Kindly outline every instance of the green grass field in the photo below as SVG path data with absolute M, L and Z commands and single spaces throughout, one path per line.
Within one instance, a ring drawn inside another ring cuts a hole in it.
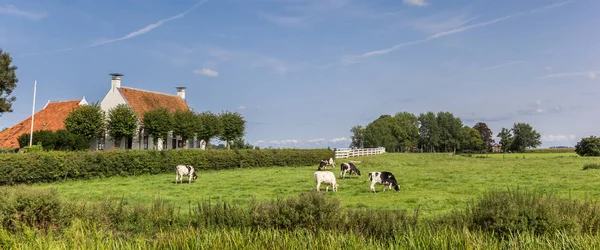
M 600 196 L 600 170 L 582 170 L 584 163 L 600 162 L 598 158 L 579 157 L 573 153 L 529 153 L 525 154 L 490 154 L 488 158 L 478 158 L 486 155 L 474 155 L 473 157 L 451 156 L 447 154 L 387 154 L 349 159 L 359 161 L 357 165 L 363 176 L 339 179 L 339 164 L 347 160 L 338 159 L 334 171 L 340 184 L 339 192 L 334 193 L 330 191 L 328 195 L 339 198 L 343 207 L 352 208 L 391 209 L 402 209 L 413 210 L 418 207 L 422 215 L 426 217 L 447 212 L 454 208 L 464 208 L 468 199 L 477 198 L 484 190 L 513 188 L 517 187 L 554 193 L 561 197 L 598 200 Z M 198 201 L 209 199 L 214 200 L 224 199 L 238 205 L 245 205 L 252 197 L 269 200 L 315 189 L 313 174 L 317 169 L 317 165 L 302 167 L 279 167 L 209 171 L 201 171 L 196 182 L 191 184 L 174 184 L 175 174 L 148 175 L 79 181 L 70 181 L 47 184 L 22 185 L 18 188 L 36 189 L 57 188 L 63 199 L 86 201 L 101 201 L 107 199 L 123 199 L 129 203 L 151 204 L 154 199 L 158 197 L 176 205 L 181 205 L 183 210 L 187 210 L 188 204 L 194 204 Z M 383 186 L 376 186 L 377 194 L 369 193 L 369 183 L 365 182 L 369 171 L 390 171 L 396 175 L 401 187 L 400 192 L 389 191 L 381 192 Z M 320 188 L 325 192 L 325 185 Z

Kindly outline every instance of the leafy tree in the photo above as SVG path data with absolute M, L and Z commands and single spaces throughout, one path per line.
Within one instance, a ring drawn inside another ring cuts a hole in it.
M 199 140 L 205 140 L 207 150 L 210 146 L 210 140 L 217 137 L 221 134 L 222 128 L 221 121 L 219 118 L 219 116 L 209 111 L 205 111 L 197 114 L 196 119 L 197 124 L 196 125 L 196 134 Z
M 449 152 L 449 149 L 456 153 L 456 148 L 460 147 L 460 143 L 462 139 L 463 125 L 462 121 L 457 117 L 455 117 L 452 113 L 448 112 L 438 112 L 437 117 L 437 125 L 439 129 L 440 133 L 440 149 L 445 152 Z
M 463 142 L 461 143 L 461 147 L 463 151 L 472 151 L 477 152 L 481 151 L 485 149 L 485 145 L 484 142 L 481 137 L 480 131 L 476 130 L 478 129 L 467 127 L 469 126 L 464 126 L 463 129 L 464 130 L 463 135 Z
M 55 130 L 56 139 L 54 149 L 57 150 L 69 151 L 70 150 L 85 150 L 89 149 L 89 141 L 82 136 L 71 133 L 66 130 Z
M 351 137 L 351 142 L 350 147 L 364 148 L 365 132 L 365 127 L 364 127 L 360 125 L 355 125 L 357 126 L 352 127 L 350 131 L 354 134 Z
M 231 148 L 236 149 L 253 149 L 254 147 L 254 146 L 250 144 L 243 139 L 242 138 L 238 138 L 238 139 L 232 141 L 231 146 Z
M 172 114 L 165 108 L 157 108 L 153 110 L 147 111 L 143 114 L 143 125 L 145 133 L 149 135 L 153 138 L 153 147 L 155 150 L 158 144 L 158 139 L 161 138 L 166 145 L 167 136 L 172 129 L 173 125 L 173 121 Z
M 400 133 L 401 129 L 398 120 L 389 115 L 381 115 L 380 117 L 367 125 L 365 131 L 365 140 L 364 145 L 369 148 L 376 147 L 385 147 L 387 152 L 393 152 L 397 150 L 399 144 L 398 137 Z
M 40 142 L 44 150 L 53 150 L 56 142 L 56 136 L 54 132 L 49 130 L 37 130 L 39 131 L 34 131 L 33 134 L 32 145 L 38 145 Z M 29 145 L 30 135 L 29 133 L 25 133 L 27 134 L 23 134 L 17 138 L 20 147 L 22 148 Z
M 599 138 L 595 136 L 591 136 L 586 138 L 582 138 L 575 146 L 575 151 L 578 155 L 583 156 L 600 156 L 600 138 Z
M 68 115 L 64 121 L 65 128 L 71 133 L 83 136 L 88 141 L 93 138 L 98 138 L 105 130 L 106 124 L 106 120 L 104 112 L 98 103 L 94 103 L 94 104 L 78 106 Z
M 541 145 L 541 135 L 536 131 L 527 123 L 515 123 L 512 130 L 514 138 L 513 142 L 511 145 L 511 150 L 519 152 L 523 152 L 527 148 L 536 147 Z
M 419 130 L 419 141 L 421 148 L 426 147 L 427 151 L 434 152 L 436 151 L 436 147 L 440 144 L 440 133 L 437 122 L 435 113 L 431 112 L 426 113 L 421 113 L 418 118 L 419 124 L 420 125 Z
M 0 116 L 5 112 L 12 112 L 12 102 L 16 101 L 16 97 L 10 96 L 12 92 L 16 87 L 17 82 L 18 84 L 18 79 L 15 72 L 17 68 L 17 66 L 12 65 L 12 57 L 6 52 L 0 49 Z
M 120 104 L 112 108 L 108 112 L 108 118 L 107 127 L 109 135 L 115 140 L 115 145 L 120 148 L 122 137 L 128 137 L 132 136 L 136 131 L 138 123 L 138 120 L 136 115 L 132 108 L 125 104 Z
M 514 139 L 511 133 L 513 131 L 510 129 L 504 128 L 503 127 L 497 136 L 497 137 L 501 138 L 500 142 L 501 148 L 503 151 L 503 152 L 507 152 L 510 148 L 511 149 Z
M 419 122 L 418 117 L 411 113 L 407 112 L 400 112 L 395 114 L 394 118 L 396 119 L 402 131 L 402 137 L 398 137 L 399 141 L 399 146 L 402 151 L 405 151 L 417 146 L 419 138 Z
M 223 111 L 219 116 L 219 120 L 221 121 L 222 131 L 219 136 L 219 139 L 226 142 L 227 149 L 229 150 L 230 148 L 231 141 L 241 138 L 245 135 L 245 126 L 246 122 L 241 114 L 235 112 Z
M 492 132 L 489 128 L 486 123 L 482 122 L 478 122 L 472 127 L 475 129 L 480 133 L 480 136 L 483 141 L 485 148 L 486 151 L 491 151 L 494 141 L 492 138 L 493 133 Z
M 184 148 L 188 147 L 187 143 L 189 138 L 193 138 L 194 134 L 196 133 L 198 124 L 196 115 L 193 111 L 189 110 L 177 110 L 173 115 L 173 136 L 180 136 L 182 139 Z

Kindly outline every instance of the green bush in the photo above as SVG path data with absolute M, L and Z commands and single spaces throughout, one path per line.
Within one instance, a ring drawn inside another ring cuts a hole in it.
M 600 138 L 593 136 L 589 136 L 591 137 L 583 138 L 578 142 L 575 147 L 575 151 L 578 155 L 583 156 L 600 156 Z
M 210 169 L 214 170 L 244 167 L 295 166 L 317 165 L 321 159 L 329 158 L 334 156 L 334 152 L 326 149 L 313 149 L 309 150 L 293 149 L 282 149 L 264 150 L 165 150 L 159 151 L 155 150 L 101 151 L 88 151 L 66 152 L 61 151 L 41 152 L 33 154 L 0 154 L 0 185 L 24 183 L 51 182 L 69 179 L 83 179 L 100 178 L 112 176 L 128 176 L 132 175 L 170 173 L 175 172 L 174 167 L 180 164 L 193 165 L 197 170 Z
M 80 135 L 74 134 L 66 130 L 58 130 L 54 132 L 47 130 L 41 130 L 33 132 L 33 136 L 32 145 L 36 145 L 41 144 L 44 150 L 48 151 L 55 150 L 67 151 L 76 150 L 87 150 L 89 147 L 89 141 Z M 20 147 L 23 148 L 29 145 L 30 136 L 27 132 L 18 137 L 18 142 Z

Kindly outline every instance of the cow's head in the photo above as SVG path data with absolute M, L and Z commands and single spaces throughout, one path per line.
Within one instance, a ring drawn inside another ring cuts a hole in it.
M 356 169 L 355 170 L 358 176 L 359 175 L 360 176 L 361 175 L 360 170 Z
M 194 182 L 197 178 L 197 175 L 195 171 L 194 170 L 192 177 L 192 178 Z

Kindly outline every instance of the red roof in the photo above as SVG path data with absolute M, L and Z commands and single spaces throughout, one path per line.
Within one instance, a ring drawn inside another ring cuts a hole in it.
M 78 106 L 81 100 L 72 100 L 68 101 L 51 102 L 43 109 L 34 114 L 34 131 L 45 130 L 55 131 L 65 129 L 64 120 L 71 111 Z M 0 148 L 19 148 L 17 138 L 23 134 L 27 134 L 30 133 L 31 123 L 31 116 L 26 119 L 0 133 Z
M 131 107 L 136 113 L 139 119 L 142 120 L 144 112 L 152 110 L 156 108 L 166 108 L 170 112 L 174 112 L 178 110 L 189 110 L 187 103 L 181 98 L 179 96 L 135 89 L 132 88 L 120 87 L 120 91 Z

